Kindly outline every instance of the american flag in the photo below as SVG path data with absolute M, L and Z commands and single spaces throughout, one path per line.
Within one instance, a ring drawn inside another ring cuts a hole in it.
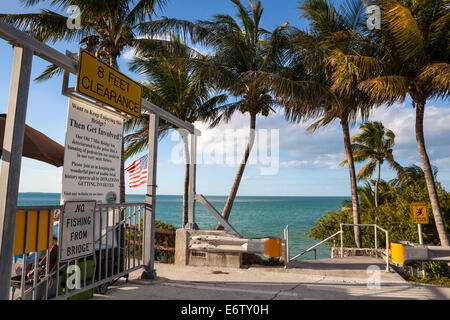
M 129 187 L 131 188 L 135 188 L 140 186 L 146 183 L 147 182 L 148 172 L 147 165 L 148 167 L 148 155 L 145 156 L 133 162 L 129 167 L 125 169 L 129 174 Z

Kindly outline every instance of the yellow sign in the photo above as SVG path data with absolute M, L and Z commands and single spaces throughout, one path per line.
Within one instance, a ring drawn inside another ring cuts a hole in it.
M 428 224 L 429 220 L 427 210 L 427 203 L 425 202 L 413 202 L 411 206 L 412 215 L 414 224 Z
M 77 92 L 81 94 L 133 116 L 139 118 L 141 114 L 142 89 L 141 85 L 84 50 L 80 50 L 79 67 L 77 81 Z

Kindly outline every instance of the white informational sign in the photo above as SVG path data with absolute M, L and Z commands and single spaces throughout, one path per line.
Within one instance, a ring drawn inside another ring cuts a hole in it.
M 60 261 L 63 262 L 94 254 L 94 218 L 96 203 L 95 201 L 81 201 L 79 202 L 66 202 L 60 220 L 61 235 L 60 240 Z
M 63 172 L 61 201 L 95 200 L 99 204 L 117 203 L 120 190 L 120 163 L 123 134 L 123 118 L 111 112 L 73 99 L 69 99 L 68 115 Z

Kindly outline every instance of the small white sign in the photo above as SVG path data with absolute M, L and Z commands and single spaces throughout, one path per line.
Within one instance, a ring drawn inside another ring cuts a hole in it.
M 95 201 L 85 201 L 81 202 L 66 202 L 60 220 L 61 233 L 60 234 L 60 261 L 62 262 L 75 259 L 93 254 L 95 249 L 94 246 L 94 218 L 96 203 Z

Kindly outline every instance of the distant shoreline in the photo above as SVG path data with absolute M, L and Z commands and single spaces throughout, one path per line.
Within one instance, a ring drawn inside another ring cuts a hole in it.
M 278 195 L 272 196 L 264 196 L 259 195 L 255 196 L 236 196 L 239 198 L 351 198 L 351 196 L 329 196 L 325 195 L 321 196 L 276 196 Z M 32 194 L 40 195 L 61 195 L 61 193 L 43 192 L 19 192 L 19 195 L 24 194 L 34 195 Z M 180 194 L 158 194 L 158 196 L 163 196 L 182 197 L 182 195 Z M 206 197 L 228 197 L 228 195 L 203 195 Z M 145 194 L 125 194 L 128 196 L 140 196 L 145 197 Z

